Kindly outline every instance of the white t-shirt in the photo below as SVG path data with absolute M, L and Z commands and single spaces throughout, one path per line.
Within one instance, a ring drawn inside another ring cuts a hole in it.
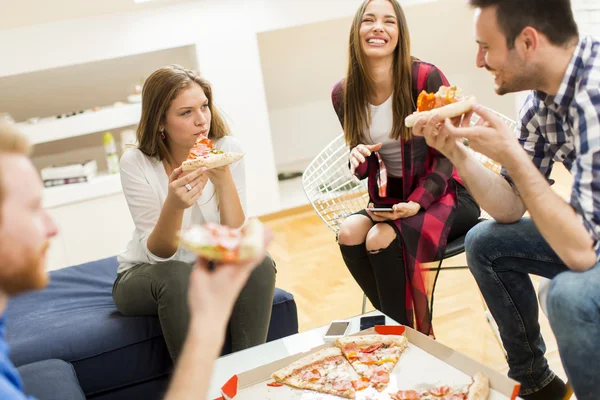
M 388 175 L 395 177 L 402 177 L 402 150 L 400 140 L 390 138 L 393 125 L 393 111 L 392 106 L 393 100 L 391 95 L 385 102 L 378 106 L 369 105 L 371 113 L 371 123 L 370 130 L 365 136 L 368 144 L 382 143 L 382 147 L 379 152 L 386 166 Z
M 148 157 L 138 149 L 130 149 L 125 152 L 121 158 L 120 165 L 121 181 L 126 200 L 128 204 L 135 227 L 132 239 L 123 253 L 118 256 L 119 265 L 118 272 L 120 273 L 136 265 L 143 263 L 154 264 L 171 260 L 175 260 L 193 263 L 196 255 L 180 247 L 170 258 L 162 258 L 153 254 L 148 250 L 147 241 L 157 222 L 168 193 L 168 184 L 169 180 L 162 162 L 155 158 Z M 209 179 L 201 196 L 195 204 L 184 211 L 182 223 L 182 230 L 194 224 L 202 224 L 208 222 L 220 223 L 220 216 L 214 186 Z M 243 158 L 230 166 L 231 172 L 236 185 L 242 207 L 246 213 L 245 166 Z M 214 142 L 214 146 L 226 152 L 243 152 L 240 143 L 231 136 L 226 136 Z

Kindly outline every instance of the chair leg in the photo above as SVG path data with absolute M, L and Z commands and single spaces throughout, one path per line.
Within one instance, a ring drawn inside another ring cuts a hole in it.
M 430 268 L 429 271 L 435 271 L 435 276 L 432 288 L 431 294 L 430 307 L 429 306 L 431 316 L 431 320 L 433 320 L 433 313 L 434 295 L 437 282 L 441 268 L 443 262 L 442 258 L 439 262 L 438 266 L 435 268 Z
M 362 313 L 360 314 L 365 314 L 366 312 L 366 307 L 367 297 L 365 293 L 363 293 L 362 309 Z

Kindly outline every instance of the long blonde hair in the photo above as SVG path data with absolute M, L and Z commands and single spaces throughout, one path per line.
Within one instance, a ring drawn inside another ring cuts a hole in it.
M 362 48 L 360 37 L 360 28 L 365 11 L 371 0 L 365 0 L 356 13 L 351 28 L 349 38 L 349 52 L 347 73 L 344 85 L 344 130 L 346 142 L 352 147 L 365 142 L 364 130 L 369 128 L 371 121 L 369 105 L 369 95 L 372 94 L 373 82 L 370 72 L 367 67 L 367 60 Z M 409 139 L 411 135 L 410 130 L 404 126 L 404 119 L 413 112 L 414 102 L 412 95 L 412 58 L 410 52 L 410 37 L 406 20 L 403 10 L 397 0 L 389 0 L 394 7 L 398 23 L 399 38 L 397 47 L 394 53 L 393 68 L 393 125 L 390 137 L 394 139 L 402 138 Z
M 192 83 L 199 84 L 208 100 L 208 104 L 211 114 L 211 123 L 208 137 L 213 140 L 219 139 L 230 134 L 229 128 L 213 102 L 213 95 L 210 83 L 199 76 L 193 71 L 177 65 L 172 65 L 155 70 L 145 81 L 142 92 L 142 112 L 140 122 L 137 128 L 137 140 L 139 144 L 138 148 L 147 156 L 156 157 L 160 160 L 165 160 L 170 163 L 172 162 L 167 142 L 161 139 L 160 125 L 164 123 L 167 112 L 173 101 L 177 97 L 181 90 L 189 88 Z

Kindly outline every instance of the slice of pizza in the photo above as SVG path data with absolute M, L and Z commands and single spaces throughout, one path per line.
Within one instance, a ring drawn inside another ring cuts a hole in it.
M 389 382 L 391 372 L 394 368 L 401 354 L 408 345 L 408 341 L 404 336 L 394 335 L 366 335 L 362 336 L 349 336 L 336 339 L 336 343 L 357 373 L 368 380 L 379 392 L 383 391 Z
M 209 223 L 202 225 L 196 225 L 181 232 L 180 241 L 182 246 L 199 255 L 209 260 L 220 262 L 238 262 L 250 259 L 259 256 L 264 250 L 264 225 L 256 218 L 250 218 L 242 228 L 236 229 L 227 226 L 214 223 Z
M 204 167 L 208 169 L 216 168 L 228 165 L 241 159 L 244 155 L 243 153 L 227 152 L 214 148 L 213 143 L 208 137 L 200 136 L 192 148 L 191 148 L 187 158 L 182 164 L 182 171 L 188 171 Z
M 353 383 L 355 376 L 354 372 L 338 348 L 334 347 L 330 347 L 306 356 L 294 362 L 288 366 L 275 372 L 272 376 L 275 381 L 284 384 L 300 389 L 306 389 L 350 399 L 354 399 L 356 392 Z
M 417 111 L 406 117 L 405 122 L 406 127 L 413 127 L 420 117 L 428 118 L 433 112 L 437 112 L 442 118 L 450 118 L 457 117 L 468 112 L 476 102 L 475 96 L 463 96 L 460 90 L 455 86 L 441 86 L 437 93 L 429 93 L 422 91 L 417 100 Z
M 470 384 L 459 388 L 453 388 L 449 386 L 442 386 L 420 392 L 413 390 L 401 390 L 396 393 L 390 394 L 391 398 L 395 400 L 487 400 L 489 395 L 489 380 L 483 373 L 477 373 Z

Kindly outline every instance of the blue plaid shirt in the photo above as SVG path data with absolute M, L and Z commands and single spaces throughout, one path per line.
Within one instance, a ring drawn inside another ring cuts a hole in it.
M 562 162 L 573 176 L 574 180 L 570 203 L 594 241 L 594 248 L 600 260 L 600 41 L 590 37 L 583 37 L 579 42 L 556 96 L 550 96 L 537 90 L 530 93 L 520 113 L 519 134 L 519 141 L 537 168 L 548 180 L 554 162 Z M 514 187 L 504 168 L 502 173 Z

